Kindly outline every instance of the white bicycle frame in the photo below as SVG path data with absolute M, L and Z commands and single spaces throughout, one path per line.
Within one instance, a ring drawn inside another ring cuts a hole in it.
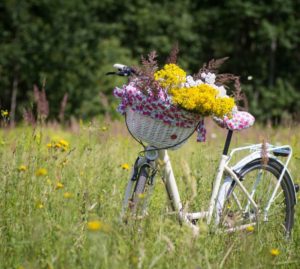
M 275 199 L 282 180 L 285 173 L 289 173 L 287 169 L 289 163 L 292 155 L 292 148 L 288 145 L 278 147 L 268 144 L 266 150 L 268 157 L 273 159 L 280 163 L 283 168 L 279 179 L 265 208 L 259 208 L 253 199 L 253 197 L 260 179 L 258 178 L 251 191 L 247 190 L 239 179 L 237 175 L 242 168 L 247 164 L 256 159 L 261 158 L 262 154 L 262 144 L 249 145 L 251 146 L 234 148 L 229 155 L 222 155 L 214 182 L 211 197 L 207 211 L 193 212 L 184 212 L 184 208 L 180 198 L 180 196 L 169 156 L 166 149 L 158 151 L 158 158 L 156 159 L 156 163 L 163 163 L 163 177 L 166 188 L 174 209 L 178 214 L 180 220 L 195 229 L 199 229 L 191 222 L 194 220 L 206 218 L 207 225 L 211 224 L 213 218 L 215 215 L 215 225 L 219 223 L 221 210 L 222 211 L 228 189 L 225 183 L 225 188 L 221 188 L 222 179 L 225 171 L 228 176 L 224 182 L 228 182 L 227 186 L 229 187 L 233 181 L 233 179 L 248 199 L 248 203 L 245 209 L 246 211 L 250 206 L 258 213 L 263 210 L 264 216 L 264 220 L 268 221 L 268 212 Z M 272 150 L 289 149 L 289 153 L 284 164 L 272 154 Z M 230 166 L 229 164 L 233 156 L 238 152 L 247 150 L 252 152 L 234 165 Z M 128 204 L 128 202 L 132 187 L 134 182 L 130 179 L 128 183 L 123 206 L 123 213 Z M 231 231 L 244 229 L 249 226 L 255 225 L 255 222 L 229 229 L 227 230 Z M 143 161 L 141 158 L 140 163 L 145 162 L 145 156 Z M 218 212 L 214 215 L 215 210 Z

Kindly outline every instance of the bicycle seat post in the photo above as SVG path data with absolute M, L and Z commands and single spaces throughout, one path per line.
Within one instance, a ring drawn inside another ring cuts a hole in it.
M 232 137 L 233 132 L 232 130 L 228 130 L 228 131 L 224 147 L 223 151 L 223 155 L 226 155 L 227 157 L 228 152 Z

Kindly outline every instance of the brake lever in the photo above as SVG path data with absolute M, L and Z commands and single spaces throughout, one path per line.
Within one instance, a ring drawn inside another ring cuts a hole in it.
M 118 73 L 116 72 L 108 72 L 104 75 L 116 75 Z

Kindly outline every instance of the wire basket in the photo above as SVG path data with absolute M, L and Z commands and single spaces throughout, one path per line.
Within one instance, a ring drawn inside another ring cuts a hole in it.
M 131 134 L 136 138 L 147 143 L 151 146 L 158 148 L 167 148 L 176 149 L 183 145 L 187 140 L 194 132 L 198 124 L 190 128 L 185 128 L 174 126 L 168 125 L 159 120 L 154 119 L 148 116 L 143 115 L 134 111 L 133 111 L 129 106 L 126 110 L 126 120 L 127 126 Z

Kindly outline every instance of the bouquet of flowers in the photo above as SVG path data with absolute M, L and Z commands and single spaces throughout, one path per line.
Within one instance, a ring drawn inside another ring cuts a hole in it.
M 230 118 L 235 106 L 235 99 L 240 98 L 240 89 L 239 78 L 231 74 L 217 74 L 217 69 L 227 58 L 216 60 L 212 60 L 208 64 L 204 64 L 197 74 L 193 75 L 187 75 L 185 71 L 176 64 L 178 49 L 175 45 L 164 67 L 159 70 L 156 58 L 157 56 L 155 51 L 150 53 L 147 58 L 142 58 L 142 66 L 135 69 L 136 75 L 132 76 L 129 83 L 120 88 L 115 88 L 114 95 L 122 100 L 117 110 L 127 116 L 127 124 L 132 134 L 138 138 L 156 147 L 171 147 L 178 144 L 192 133 L 193 133 L 198 126 L 198 141 L 205 141 L 205 129 L 203 123 L 203 117 L 208 116 L 213 116 L 219 118 L 227 117 Z M 227 82 L 234 82 L 235 90 L 235 98 L 227 95 L 225 86 Z

